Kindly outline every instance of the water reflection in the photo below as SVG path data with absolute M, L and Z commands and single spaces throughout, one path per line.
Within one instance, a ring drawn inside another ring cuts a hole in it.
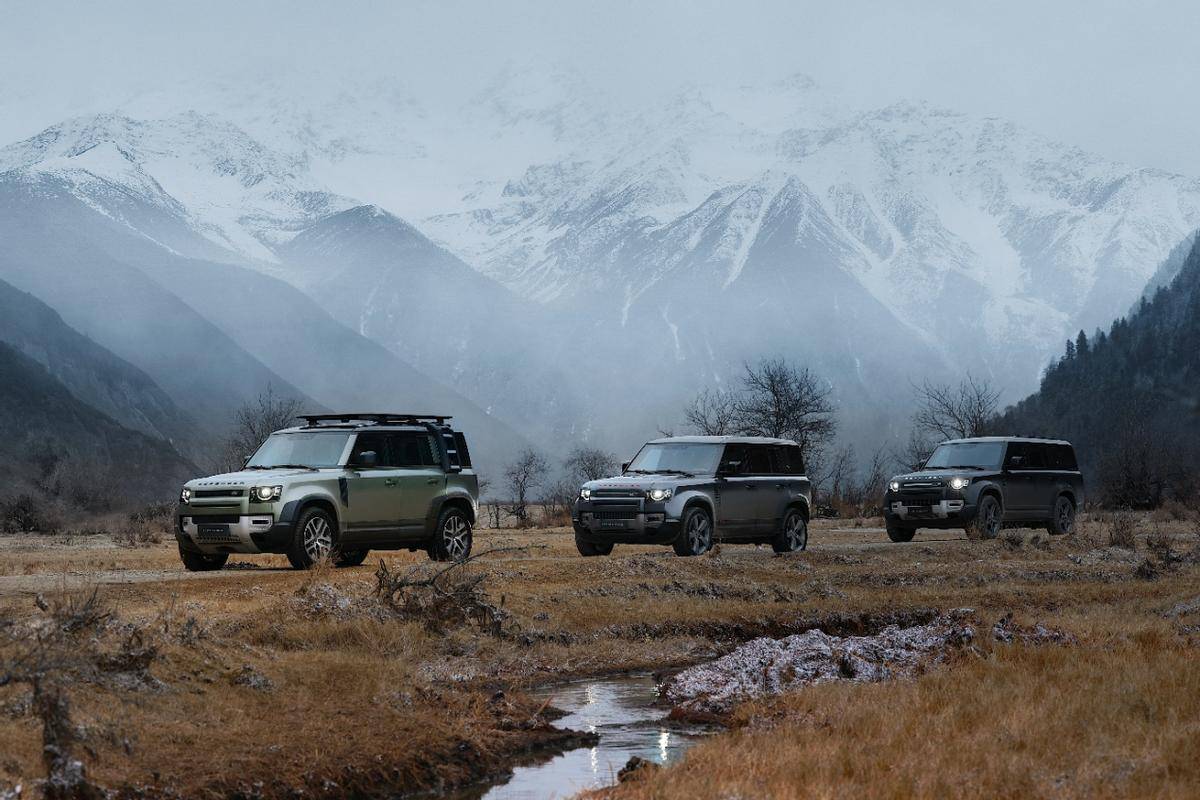
M 538 766 L 516 768 L 512 780 L 480 794 L 487 800 L 541 800 L 569 797 L 582 790 L 615 783 L 618 772 L 633 755 L 658 763 L 668 763 L 678 758 L 700 735 L 699 731 L 683 728 L 665 720 L 662 709 L 651 707 L 657 698 L 655 682 L 648 675 L 560 685 L 535 694 L 541 699 L 549 699 L 553 705 L 570 713 L 554 724 L 565 728 L 594 731 L 601 736 L 598 746 L 571 751 Z

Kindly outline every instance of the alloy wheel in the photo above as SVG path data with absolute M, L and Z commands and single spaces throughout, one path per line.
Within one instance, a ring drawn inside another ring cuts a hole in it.
M 1001 525 L 1000 514 L 998 506 L 995 502 L 988 504 L 985 515 L 984 525 L 984 529 L 988 538 L 995 538 L 999 533 Z
M 319 514 L 309 519 L 303 530 L 303 544 L 306 555 L 313 562 L 319 561 L 328 555 L 332 548 L 332 531 L 327 519 Z
M 790 551 L 796 551 L 801 550 L 806 546 L 807 540 L 807 526 L 802 516 L 798 513 L 794 513 L 787 520 L 785 531 L 785 537 L 787 546 Z
M 689 545 L 693 553 L 699 554 L 708 550 L 711 543 L 711 528 L 707 517 L 701 513 L 695 513 L 689 521 L 687 534 Z
M 441 532 L 445 551 L 449 558 L 456 561 L 465 558 L 469 551 L 471 530 L 469 524 L 460 516 L 453 514 L 446 518 Z
M 1059 526 L 1059 530 L 1064 533 L 1069 533 L 1073 525 L 1074 509 L 1071 503 L 1064 498 L 1060 502 L 1058 517 Z

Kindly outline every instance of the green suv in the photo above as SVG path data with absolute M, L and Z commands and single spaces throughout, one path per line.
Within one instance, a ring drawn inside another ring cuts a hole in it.
M 240 471 L 191 480 L 181 490 L 175 531 L 182 563 L 191 572 L 222 569 L 231 553 L 285 553 L 294 568 L 305 569 L 328 556 L 337 566 L 361 565 L 370 550 L 424 549 L 435 560 L 462 560 L 469 556 L 477 510 L 478 486 L 464 435 L 448 425 L 449 416 L 404 414 L 341 414 L 299 416 L 306 424 L 272 433 Z

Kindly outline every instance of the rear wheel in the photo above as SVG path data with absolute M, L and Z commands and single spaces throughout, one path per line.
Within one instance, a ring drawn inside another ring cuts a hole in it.
M 439 516 L 433 539 L 427 551 L 431 559 L 438 561 L 462 561 L 469 557 L 473 541 L 472 526 L 470 520 L 464 511 L 454 506 L 443 510 Z
M 287 552 L 287 558 L 294 569 L 308 569 L 318 562 L 328 558 L 333 550 L 335 542 L 335 524 L 330 514 L 318 507 L 310 507 L 301 513 L 295 528 L 292 542 Z
M 774 552 L 779 553 L 802 551 L 806 549 L 808 538 L 807 522 L 802 512 L 798 509 L 792 507 L 785 515 L 781 528 L 771 543 Z
M 1047 532 L 1052 535 L 1064 535 L 1069 534 L 1073 531 L 1076 511 L 1074 503 L 1065 495 L 1060 495 L 1056 500 L 1051 520 L 1047 523 Z
M 335 567 L 353 567 L 361 565 L 365 560 L 369 552 L 366 548 L 359 550 L 351 550 L 339 551 L 334 558 Z
M 999 500 L 993 495 L 988 494 L 981 498 L 975 518 L 968 525 L 966 529 L 968 538 L 977 539 L 996 539 L 1003 526 L 1003 512 Z
M 598 543 L 586 541 L 577 533 L 575 536 L 576 547 L 581 556 L 587 557 L 602 556 L 606 556 L 612 553 L 614 547 L 613 543 Z
M 712 545 L 713 528 L 711 519 L 707 512 L 702 508 L 694 506 L 686 511 L 683 518 L 679 534 L 673 543 L 674 552 L 680 556 L 698 556 L 710 549 Z
M 887 530 L 887 535 L 892 542 L 900 543 L 909 542 L 914 538 L 916 532 L 916 528 L 908 528 L 888 525 Z
M 181 560 L 186 570 L 196 572 L 221 570 L 228 560 L 228 554 L 206 554 L 189 551 L 180 547 L 179 552 Z

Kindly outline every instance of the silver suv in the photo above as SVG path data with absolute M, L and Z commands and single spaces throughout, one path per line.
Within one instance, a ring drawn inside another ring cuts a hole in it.
M 304 425 L 273 432 L 240 471 L 191 480 L 181 490 L 176 529 L 180 558 L 189 571 L 222 569 L 231 553 L 285 553 L 293 567 L 302 570 L 329 556 L 339 566 L 361 565 L 370 550 L 425 549 L 434 560 L 459 560 L 469 556 L 477 510 L 478 486 L 464 435 L 448 425 L 449 416 L 402 414 L 303 415 Z
M 688 557 L 705 553 L 715 542 L 770 543 L 776 552 L 800 551 L 807 547 L 812 485 L 805 475 L 800 447 L 794 441 L 770 438 L 697 436 L 664 438 L 648 442 L 623 469 L 621 476 L 587 482 L 581 489 L 573 514 L 577 550 L 584 556 L 609 555 L 616 543 L 672 545 L 677 554 Z

